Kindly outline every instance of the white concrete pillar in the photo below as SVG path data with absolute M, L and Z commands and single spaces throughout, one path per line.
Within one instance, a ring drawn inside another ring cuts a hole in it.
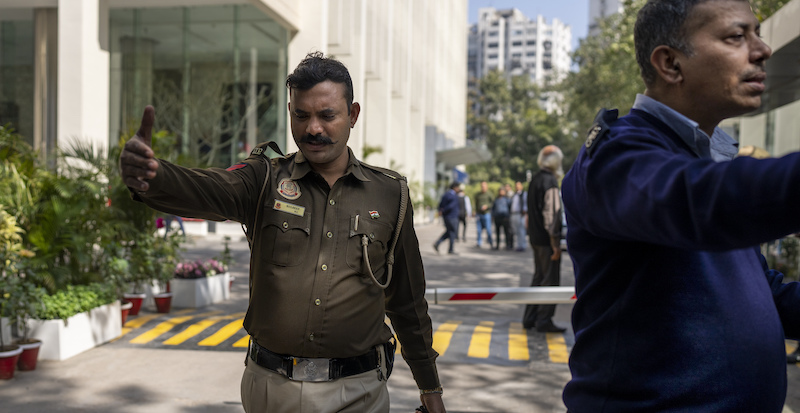
M 329 0 L 304 0 L 299 7 L 299 31 L 291 35 L 288 46 L 287 73 L 291 73 L 308 53 L 314 51 L 321 51 L 327 55 L 329 14 Z M 287 108 L 278 108 L 283 111 L 287 120 L 287 147 L 284 153 L 298 151 L 291 133 L 290 121 Z M 285 84 L 281 83 L 277 87 L 284 88 Z
M 75 140 L 90 141 L 97 148 L 107 148 L 109 143 L 109 57 L 107 43 L 107 33 L 108 11 L 105 0 L 59 0 L 58 5 L 58 96 L 57 110 L 58 116 L 57 138 L 59 147 L 66 148 Z

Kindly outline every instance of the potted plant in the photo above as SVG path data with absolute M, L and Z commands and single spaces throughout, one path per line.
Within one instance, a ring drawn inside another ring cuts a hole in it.
M 43 342 L 36 338 L 29 337 L 29 320 L 37 316 L 37 314 L 43 310 L 43 297 L 45 296 L 44 289 L 35 285 L 28 277 L 19 277 L 15 291 L 16 298 L 13 302 L 12 313 L 12 317 L 16 322 L 18 333 L 22 337 L 15 342 L 23 349 L 18 361 L 18 369 L 22 371 L 35 370 L 37 362 L 39 350 Z
M 164 313 L 169 312 L 173 295 L 169 290 L 169 283 L 173 277 L 174 271 L 179 261 L 181 236 L 176 232 L 167 235 L 163 238 L 155 238 L 152 251 L 153 255 L 153 266 L 152 281 L 160 287 L 161 292 L 153 295 L 156 306 L 157 312 Z
M 131 276 L 129 259 L 126 256 L 126 250 L 119 242 L 107 242 L 103 250 L 104 265 L 102 265 L 103 278 L 108 284 L 112 286 L 121 303 L 121 320 L 123 327 L 126 322 L 128 316 L 134 304 L 124 296 L 130 283 Z
M 69 286 L 52 294 L 45 295 L 42 299 L 42 307 L 34 319 L 28 321 L 31 336 L 42 339 L 43 343 L 39 357 L 44 360 L 63 360 L 84 351 L 119 337 L 121 333 L 120 313 L 119 302 L 112 288 L 107 283 L 91 283 L 93 284 Z
M 13 378 L 17 363 L 18 358 L 22 351 L 22 349 L 19 345 L 13 344 L 5 339 L 3 334 L 0 334 L 0 380 L 5 380 Z M 6 275 L 0 274 L 0 317 L 11 317 L 10 308 L 12 304 L 13 291 L 12 278 Z
M 176 266 L 174 274 L 175 278 L 172 282 L 172 290 L 175 295 L 173 301 L 177 307 L 200 307 L 224 300 L 229 298 L 230 285 L 228 269 L 222 262 L 212 259 L 210 260 L 200 260 L 180 263 Z
M 0 319 L 5 318 L 12 319 L 12 309 L 15 305 L 16 293 L 16 270 L 19 254 L 22 250 L 21 237 L 22 229 L 18 226 L 15 218 L 6 212 L 2 205 L 0 205 Z M 0 329 L 0 379 L 13 379 L 18 357 L 22 350 L 18 345 L 7 342 L 5 335 Z

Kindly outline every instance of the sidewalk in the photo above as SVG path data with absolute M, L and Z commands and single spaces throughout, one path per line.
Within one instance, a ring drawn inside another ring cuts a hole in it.
M 36 371 L 18 372 L 12 380 L 0 381 L 0 412 L 27 413 L 54 412 L 78 412 L 159 413 L 242 412 L 239 387 L 246 351 L 215 351 L 132 348 L 108 344 L 88 351 L 64 361 L 40 361 Z M 462 274 L 487 270 L 474 283 L 491 286 L 492 271 L 502 271 L 498 267 L 514 268 L 521 278 L 502 282 L 523 285 L 530 282 L 530 275 L 524 278 L 532 265 L 531 251 L 521 253 L 474 248 L 474 226 L 467 229 L 473 236 L 455 246 L 459 256 L 437 255 L 431 246 L 443 229 L 438 223 L 417 225 L 418 234 L 429 287 L 445 287 Z M 232 235 L 230 246 L 235 260 L 230 272 L 237 278 L 230 299 L 219 307 L 228 310 L 245 311 L 249 294 L 247 289 L 249 249 L 243 236 Z M 408 370 L 401 358 L 389 383 L 393 404 L 392 412 L 404 412 L 419 397 Z M 210 258 L 222 252 L 222 235 L 210 234 L 204 237 L 191 237 L 184 259 Z M 568 322 L 568 313 L 559 308 L 555 321 L 563 326 Z M 521 405 L 533 406 L 535 394 L 528 394 L 518 401 Z M 495 376 L 495 380 L 513 385 L 512 377 Z M 508 311 L 521 313 L 521 306 L 508 306 Z M 563 383 L 556 382 L 548 392 L 559 390 Z M 438 307 L 435 311 L 452 312 L 457 310 Z M 565 367 L 559 367 L 559 380 L 563 379 Z M 503 399 L 507 394 L 495 394 L 496 399 Z M 473 409 L 450 409 L 451 413 Z M 448 368 L 448 377 L 457 372 Z M 463 286 L 472 286 L 465 279 Z

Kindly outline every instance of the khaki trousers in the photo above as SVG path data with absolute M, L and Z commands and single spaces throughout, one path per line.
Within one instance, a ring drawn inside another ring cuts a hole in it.
M 242 404 L 246 413 L 388 413 L 390 404 L 385 375 L 386 370 L 382 359 L 383 380 L 379 380 L 377 370 L 372 370 L 359 374 L 328 382 L 307 382 L 293 381 L 281 375 L 259 366 L 252 359 L 247 359 L 246 367 L 242 378 L 241 389 Z

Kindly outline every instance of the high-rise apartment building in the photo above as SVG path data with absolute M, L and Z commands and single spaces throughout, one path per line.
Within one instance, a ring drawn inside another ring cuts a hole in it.
M 599 34 L 598 21 L 620 12 L 623 10 L 623 5 L 621 0 L 589 0 L 589 35 L 592 36 Z
M 490 7 L 479 9 L 477 23 L 471 26 L 469 34 L 468 61 L 468 75 L 471 81 L 479 79 L 492 70 L 500 70 L 511 76 L 527 74 L 534 82 L 541 83 L 550 76 L 557 80 L 564 76 L 570 68 L 572 62 L 570 58 L 572 35 L 570 26 L 557 19 L 552 19 L 552 24 L 548 24 L 543 16 L 537 16 L 535 20 L 527 18 L 519 9 L 509 9 L 499 10 Z

